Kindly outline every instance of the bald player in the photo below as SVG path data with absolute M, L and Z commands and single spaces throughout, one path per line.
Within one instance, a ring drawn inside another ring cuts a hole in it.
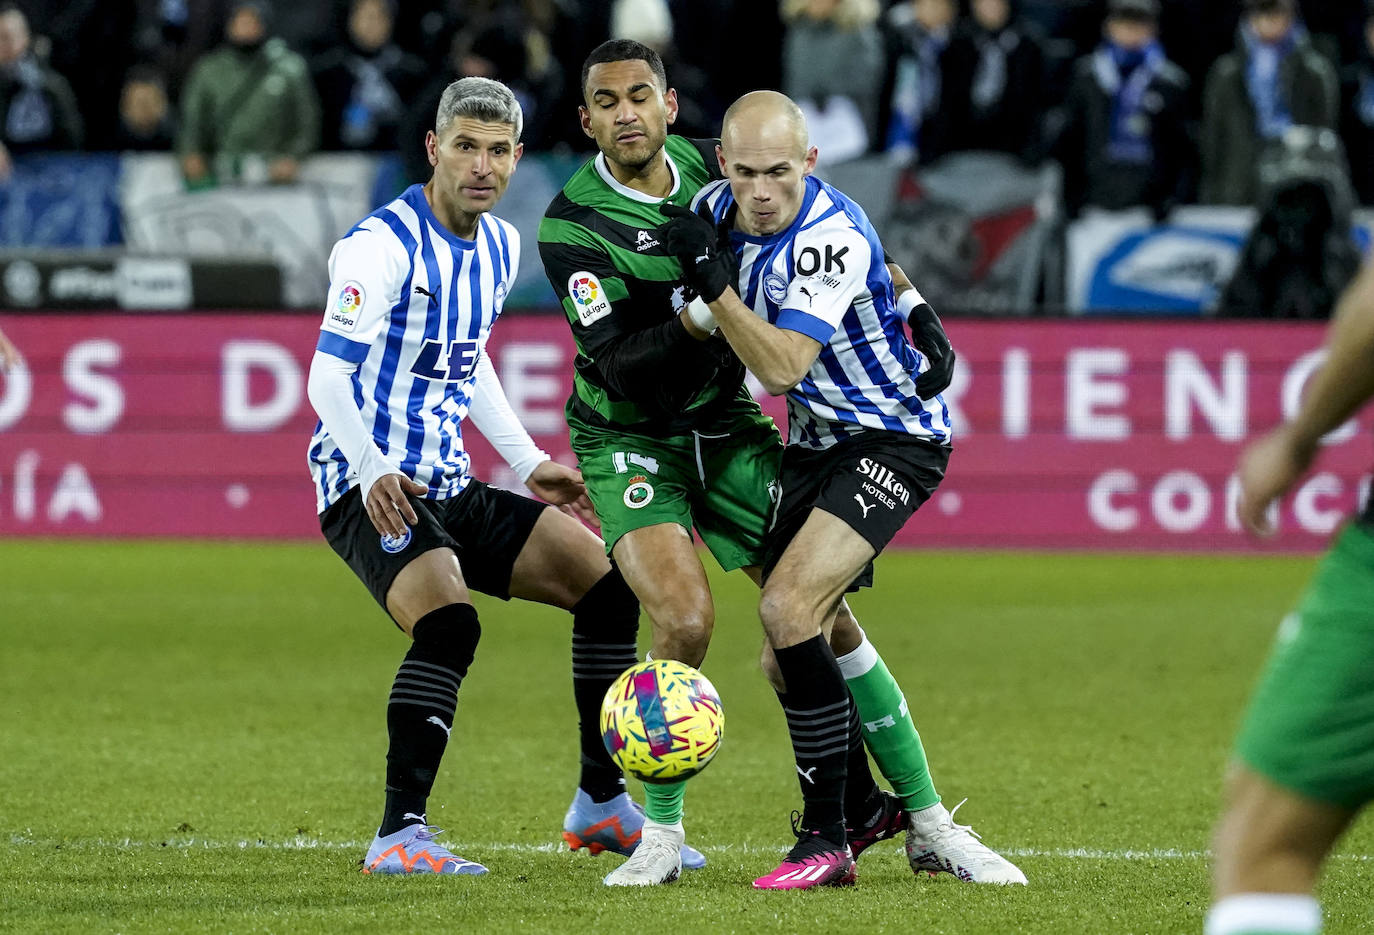
M 948 408 L 938 393 L 922 398 L 920 376 L 932 362 L 907 340 L 880 240 L 860 206 L 812 174 L 818 155 L 796 103 L 776 92 L 753 92 L 736 101 L 727 112 L 717 157 L 725 179 L 702 188 L 694 203 L 696 213 L 665 204 L 670 221 L 659 234 L 710 311 L 688 314 L 702 336 L 718 329 L 769 393 L 788 398 L 788 439 L 780 471 L 781 501 L 765 546 L 760 614 L 771 653 L 765 664 L 785 686 L 785 708 L 804 804 L 797 843 L 777 869 L 755 881 L 756 888 L 785 889 L 851 883 L 854 871 L 845 831 L 846 754 L 855 733 L 844 675 L 822 631 L 847 591 L 872 584 L 872 561 L 941 482 L 949 459 L 952 433 Z M 913 868 L 951 872 L 967 880 L 1025 884 L 1024 873 L 985 846 L 939 802 L 911 814 L 906 849 Z M 914 289 L 914 303 L 935 317 Z

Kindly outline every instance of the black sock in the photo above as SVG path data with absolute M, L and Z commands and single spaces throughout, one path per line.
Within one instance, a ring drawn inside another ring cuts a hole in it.
M 625 779 L 606 749 L 600 732 L 599 717 L 604 696 L 617 677 L 637 661 L 636 641 L 640 609 L 639 602 L 614 565 L 582 598 L 572 609 L 574 618 L 572 644 L 573 689 L 579 722 L 581 772 L 579 786 L 597 803 L 606 802 L 625 791 Z
M 863 727 L 857 706 L 851 695 L 850 702 L 850 716 L 844 807 L 848 827 L 861 827 L 869 821 L 880 804 L 877 800 L 880 790 L 872 774 L 863 739 Z
M 833 652 L 820 634 L 805 642 L 773 651 L 787 689 L 784 709 L 791 737 L 804 803 L 803 828 L 818 832 L 827 840 L 842 845 L 846 842 L 843 808 L 851 708 L 849 692 Z
M 413 643 L 399 669 L 392 688 L 387 710 L 389 742 L 386 777 L 387 802 L 379 834 L 384 837 L 418 821 L 424 821 L 426 804 L 453 725 L 458 689 L 471 664 L 480 635 L 480 625 L 473 605 L 460 603 L 438 608 L 417 621 L 412 630 Z

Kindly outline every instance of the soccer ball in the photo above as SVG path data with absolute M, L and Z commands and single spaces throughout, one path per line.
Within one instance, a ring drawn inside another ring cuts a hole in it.
M 610 688 L 603 701 L 600 719 L 603 742 L 614 761 L 627 773 L 647 783 L 666 783 L 687 779 L 705 768 L 718 751 L 723 734 L 724 714 L 719 696 L 709 680 L 693 667 L 673 660 L 650 660 L 627 669 Z

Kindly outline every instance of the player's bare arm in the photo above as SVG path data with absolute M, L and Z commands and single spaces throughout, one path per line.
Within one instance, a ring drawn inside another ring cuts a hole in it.
M 1273 531 L 1266 514 L 1271 503 L 1285 494 L 1307 470 L 1319 449 L 1320 438 L 1350 418 L 1374 393 L 1374 368 L 1369 367 L 1374 355 L 1374 265 L 1366 265 L 1338 304 L 1328 335 L 1326 363 L 1312 378 L 1297 415 L 1247 447 L 1239 462 L 1240 496 L 1237 513 L 1247 529 L 1265 536 Z

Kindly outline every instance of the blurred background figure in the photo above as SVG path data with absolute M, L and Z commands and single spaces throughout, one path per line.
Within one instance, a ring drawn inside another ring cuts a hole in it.
M 267 158 L 267 179 L 278 184 L 296 180 L 301 159 L 318 148 L 320 128 L 319 102 L 304 59 L 271 33 L 271 7 L 267 0 L 240 0 L 230 5 L 224 44 L 197 60 L 183 93 L 181 127 L 177 147 L 186 182 L 193 186 L 212 184 L 224 174 L 236 178 L 239 160 L 248 154 Z
M 393 0 L 353 0 L 349 5 L 344 43 L 324 53 L 315 63 L 314 78 L 320 99 L 323 149 L 330 150 L 396 150 L 399 146 L 399 127 L 406 109 L 425 77 L 424 62 L 400 49 L 392 40 L 395 7 Z
M 877 138 L 878 105 L 885 67 L 882 40 L 876 25 L 879 14 L 878 0 L 782 0 L 781 12 L 785 27 L 783 42 L 783 91 L 800 105 L 824 161 L 833 162 L 864 154 Z
M 409 102 L 401 131 L 401 155 L 408 180 L 423 183 L 432 173 L 423 144 L 426 133 L 433 128 L 438 105 L 445 88 L 453 81 L 466 77 L 487 77 L 509 86 L 522 108 L 525 123 L 522 138 L 528 150 L 545 148 L 553 104 L 560 99 L 563 78 L 553 66 L 547 37 L 517 8 L 504 8 L 494 13 L 478 17 L 453 33 L 445 65 L 418 96 Z M 575 123 L 575 110 L 564 118 Z
M 1064 168 L 1066 211 L 1074 217 L 1088 204 L 1113 211 L 1145 205 L 1161 220 L 1175 204 L 1188 200 L 1188 176 L 1192 163 L 1192 140 L 1188 131 L 1188 76 L 1167 58 L 1158 40 L 1159 0 L 1110 0 L 1101 43 L 1094 53 L 1077 61 L 1065 109 L 1065 123 L 1054 152 Z
M 122 86 L 119 110 L 119 122 L 113 141 L 115 149 L 125 151 L 164 151 L 172 149 L 176 137 L 164 80 L 160 72 L 151 66 L 137 66 L 129 71 Z
M 883 21 L 888 63 L 885 149 L 898 162 L 908 162 L 920 157 L 926 148 L 924 141 L 937 135 L 941 98 L 941 58 L 950 41 L 958 12 L 956 0 L 903 0 L 890 8 Z
M 1339 108 L 1338 79 L 1334 66 L 1313 47 L 1298 19 L 1293 0 L 1246 0 L 1236 48 L 1216 61 L 1207 78 L 1203 109 L 1201 200 L 1208 204 L 1254 205 L 1259 190 L 1255 156 L 1265 141 L 1278 139 L 1293 125 L 1336 128 Z
M 676 91 L 680 112 L 670 132 L 690 137 L 713 138 L 719 135 L 724 108 L 713 93 L 709 76 L 703 69 L 682 58 L 675 37 L 675 23 L 667 0 L 615 0 L 612 6 L 609 38 L 634 40 L 654 50 L 663 60 L 669 86 Z
M 1343 100 L 1341 130 L 1349 158 L 1353 183 L 1360 205 L 1374 205 L 1374 2 L 1367 6 L 1367 13 L 1363 30 L 1363 39 L 1357 59 L 1345 68 L 1342 76 Z
M 32 37 L 26 16 L 15 4 L 0 5 L 0 178 L 8 178 L 11 169 L 10 155 L 39 150 L 67 150 L 80 148 L 83 135 L 83 124 L 76 100 L 67 81 L 34 55 Z
M 942 111 L 948 117 L 941 121 L 946 131 L 939 147 L 948 152 L 972 150 L 997 151 L 1013 154 L 1029 165 L 1043 157 L 1042 116 L 1048 103 L 1044 95 L 1045 61 L 1041 40 L 1031 27 L 1017 20 L 1011 0 L 971 0 L 969 18 L 960 25 L 943 56 Z
M 22 359 L 16 346 L 0 330 L 0 373 L 7 372 L 18 366 Z
M 1258 160 L 1259 218 L 1244 248 L 1233 277 L 1223 293 L 1218 310 L 1222 316 L 1327 319 L 1338 298 L 1359 269 L 1361 257 L 1351 238 L 1351 218 L 1354 202 L 1341 143 L 1333 130 L 1300 126 L 1289 128 L 1280 139 L 1267 142 Z

